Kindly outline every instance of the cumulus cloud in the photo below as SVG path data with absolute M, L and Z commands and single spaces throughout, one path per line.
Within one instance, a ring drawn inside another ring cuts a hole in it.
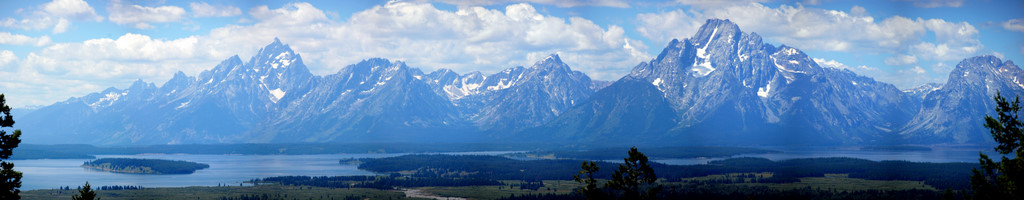
M 167 80 L 176 72 L 180 70 L 192 75 L 213 67 L 222 57 L 215 58 L 209 54 L 210 50 L 202 45 L 195 36 L 171 40 L 157 39 L 144 35 L 129 33 L 113 39 L 108 38 L 92 39 L 81 42 L 52 44 L 34 52 L 29 53 L 19 59 L 10 53 L 0 51 L 0 66 L 5 69 L 0 71 L 0 76 L 11 78 L 0 82 L 0 88 L 10 88 L 12 94 L 24 95 L 19 102 L 12 102 L 12 105 L 35 105 L 48 104 L 74 96 L 80 96 L 112 86 L 122 88 L 139 78 L 159 85 Z M 5 66 L 1 63 L 13 63 Z
M 18 60 L 17 56 L 11 51 L 7 50 L 0 50 L 0 69 L 4 69 L 7 65 L 14 62 Z
M 700 13 L 691 13 L 681 10 L 674 10 L 661 13 L 642 13 L 637 16 L 637 20 L 639 23 L 637 30 L 641 35 L 651 40 L 654 45 L 664 45 L 674 38 L 685 38 L 693 35 L 696 31 L 704 22 L 701 18 Z
M 211 5 L 205 2 L 192 2 L 189 4 L 194 17 L 225 17 L 236 16 L 241 14 L 241 10 L 237 7 L 232 6 L 228 5 Z
M 138 5 L 128 5 L 123 3 L 119 0 L 112 0 L 107 9 L 109 15 L 108 17 L 111 22 L 122 25 L 129 24 L 139 29 L 149 29 L 154 27 L 150 23 L 162 23 L 179 21 L 183 19 L 186 13 L 183 8 L 175 6 L 166 6 L 150 7 Z
M 13 34 L 6 32 L 0 32 L 0 44 L 11 45 L 24 45 L 43 46 L 47 45 L 51 43 L 50 37 L 44 35 L 37 38 L 32 37 L 18 34 Z
M 36 74 L 50 80 L 57 79 L 86 81 L 96 85 L 117 86 L 139 78 L 159 83 L 170 78 L 167 74 L 172 74 L 179 70 L 195 74 L 214 65 L 216 59 L 210 57 L 205 53 L 196 53 L 203 50 L 197 46 L 199 40 L 195 37 L 190 37 L 172 40 L 153 39 L 148 36 L 128 33 L 115 39 L 104 38 L 87 40 L 79 43 L 58 43 L 28 54 L 19 65 L 23 72 Z M 65 91 L 70 95 L 74 96 L 96 91 Z
M 924 69 L 919 66 L 915 66 L 907 71 L 917 74 L 924 74 L 927 72 Z
M 353 14 L 347 21 L 336 21 L 328 19 L 324 12 L 307 3 L 292 3 L 276 9 L 263 6 L 253 8 L 249 13 L 257 22 L 250 26 L 230 26 L 212 30 L 207 39 L 239 48 L 225 52 L 253 52 L 263 44 L 253 44 L 252 40 L 269 42 L 277 36 L 300 52 L 315 73 L 333 73 L 341 67 L 371 57 L 381 57 L 407 61 L 410 65 L 430 70 L 442 67 L 450 68 L 463 73 L 473 71 L 495 72 L 509 66 L 520 65 L 528 66 L 551 53 L 560 53 L 562 58 L 576 69 L 595 75 L 599 79 L 609 80 L 616 79 L 627 72 L 630 67 L 650 57 L 644 51 L 647 47 L 640 41 L 627 38 L 624 29 L 617 26 L 601 27 L 586 19 L 574 17 L 568 19 L 544 15 L 528 4 L 511 4 L 501 10 L 478 7 L 462 7 L 455 11 L 440 10 L 426 3 L 392 2 Z
M 43 49 L 40 54 L 47 57 L 58 57 L 62 59 L 83 60 L 105 60 L 126 61 L 139 60 L 160 61 L 176 59 L 188 59 L 196 57 L 195 53 L 196 49 L 197 37 L 188 37 L 175 40 L 166 40 L 154 39 L 144 35 L 129 33 L 114 39 L 103 38 L 87 40 L 81 43 L 65 43 L 55 44 Z
M 71 20 L 80 21 L 94 21 L 98 22 L 103 20 L 103 17 L 96 15 L 95 11 L 88 3 L 81 0 L 55 0 L 39 6 L 26 9 L 25 13 L 29 13 L 20 19 L 15 19 L 10 17 L 0 20 L 0 27 L 4 27 L 17 28 L 27 30 L 35 30 L 52 29 L 52 33 L 56 34 L 66 32 L 71 24 Z
M 321 10 L 306 2 L 301 2 L 299 3 L 293 3 L 287 4 L 282 8 L 271 10 L 266 5 L 257 7 L 250 10 L 250 15 L 260 21 L 268 23 L 287 25 L 291 25 L 306 24 L 325 21 L 328 19 L 325 13 Z
M 97 15 L 94 9 L 86 2 L 82 0 L 55 0 L 43 5 L 43 10 L 51 14 L 62 17 L 65 17 L 77 20 L 86 21 L 90 20 L 99 22 L 103 20 L 103 17 Z
M 1019 18 L 1015 19 L 1011 19 L 1001 24 L 1003 28 L 1008 30 L 1020 32 L 1024 32 L 1024 18 Z
M 540 4 L 554 5 L 558 7 L 574 7 L 589 6 L 608 7 L 627 8 L 631 6 L 626 1 L 618 0 L 528 0 L 524 1 L 502 0 L 474 0 L 470 1 L 462 0 L 420 0 L 417 2 L 437 2 L 454 5 L 463 6 L 487 6 L 505 4 L 517 2 L 526 2 Z

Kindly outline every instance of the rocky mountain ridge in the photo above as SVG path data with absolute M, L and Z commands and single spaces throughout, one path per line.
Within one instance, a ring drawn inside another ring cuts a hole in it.
M 193 78 L 180 72 L 161 86 L 139 80 L 126 89 L 113 88 L 46 106 L 19 117 L 19 127 L 34 134 L 25 136 L 26 143 L 152 144 L 203 143 L 350 142 L 472 142 L 505 141 L 574 144 L 608 142 L 668 145 L 863 145 L 921 143 L 977 144 L 991 142 L 979 121 L 992 109 L 992 97 L 998 90 L 1009 96 L 1024 94 L 1024 72 L 1011 61 L 1002 61 L 992 56 L 971 57 L 958 64 L 945 84 L 933 84 L 905 91 L 847 70 L 820 66 L 806 54 L 791 46 L 767 44 L 757 33 L 746 33 L 729 20 L 709 19 L 692 38 L 671 41 L 655 59 L 636 65 L 628 75 L 613 82 L 595 81 L 564 63 L 558 55 L 551 55 L 528 67 L 511 67 L 493 74 L 474 72 L 462 74 L 443 68 L 427 74 L 402 62 L 379 58 L 367 59 L 325 76 L 312 75 L 297 54 L 277 38 L 245 63 L 235 55 Z

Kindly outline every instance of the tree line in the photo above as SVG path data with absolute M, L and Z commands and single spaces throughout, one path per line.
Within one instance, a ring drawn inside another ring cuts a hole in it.
M 942 189 L 950 188 L 955 189 L 968 188 L 972 168 L 979 167 L 976 163 L 924 163 L 904 161 L 874 161 L 852 158 L 812 158 L 775 161 L 762 158 L 732 158 L 699 165 L 667 165 L 653 162 L 649 163 L 650 167 L 658 172 L 659 177 L 671 181 L 677 181 L 688 178 L 731 173 L 748 173 L 769 172 L 774 174 L 773 178 L 764 181 L 777 182 L 793 181 L 800 177 L 822 177 L 826 174 L 848 174 L 852 178 L 859 178 L 871 180 L 895 180 L 922 181 L 926 184 Z M 417 171 L 410 176 L 421 177 L 471 177 L 500 180 L 573 180 L 573 176 L 579 169 L 580 161 L 566 160 L 518 160 L 495 156 L 469 155 L 407 155 L 395 157 L 363 160 L 360 169 L 381 173 L 404 171 Z M 596 166 L 603 169 L 617 169 L 617 164 L 605 162 L 594 162 Z M 612 179 L 612 174 L 609 170 L 593 174 L 596 179 Z
M 173 174 L 190 174 L 201 169 L 209 168 L 208 164 L 184 161 L 177 161 L 154 159 L 119 158 L 118 158 L 104 158 L 91 161 L 87 161 L 82 165 L 86 167 L 97 168 L 116 172 L 131 173 Z

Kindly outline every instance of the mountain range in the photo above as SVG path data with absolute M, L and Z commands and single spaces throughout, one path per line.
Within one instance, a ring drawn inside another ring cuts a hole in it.
M 325 76 L 312 75 L 297 53 L 277 39 L 244 63 L 237 55 L 194 77 L 179 72 L 161 86 L 139 80 L 126 89 L 113 88 L 42 107 L 17 118 L 18 128 L 24 130 L 26 143 L 151 144 L 321 142 L 489 142 L 500 141 L 534 143 L 581 144 L 622 143 L 668 145 L 876 145 L 899 144 L 980 144 L 993 142 L 982 124 L 984 116 L 992 113 L 996 91 L 1010 97 L 1024 94 L 1024 71 L 1012 63 L 992 56 L 969 57 L 958 64 L 945 84 L 929 84 L 903 91 L 889 84 L 842 69 L 821 66 L 797 48 L 765 43 L 758 34 L 744 32 L 729 20 L 709 19 L 692 38 L 671 41 L 655 59 L 637 64 L 629 74 L 613 82 L 592 80 L 584 73 L 573 70 L 555 53 L 528 67 L 512 67 L 493 74 L 474 72 L 462 74 L 446 69 L 425 73 L 402 62 L 379 58 L 367 59 Z

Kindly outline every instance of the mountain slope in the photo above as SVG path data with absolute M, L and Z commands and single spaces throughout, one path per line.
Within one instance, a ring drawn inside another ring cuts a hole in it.
M 993 98 L 997 92 L 1010 99 L 1024 94 L 1024 72 L 1011 61 L 1002 61 L 994 56 L 979 56 L 962 60 L 950 74 L 946 83 L 939 88 L 927 93 L 922 102 L 922 106 L 919 112 L 904 128 L 900 133 L 906 141 L 913 143 L 992 143 L 993 141 L 987 129 L 983 127 L 985 115 L 994 115 L 995 102 Z
M 899 127 L 911 117 L 916 108 L 914 101 L 890 84 L 883 83 L 842 70 L 821 67 L 805 54 L 795 48 L 784 46 L 777 47 L 763 42 L 757 34 L 741 32 L 735 24 L 727 20 L 710 19 L 693 37 L 682 41 L 673 40 L 655 60 L 637 65 L 624 81 L 642 80 L 658 89 L 676 114 L 675 118 L 679 123 L 659 140 L 668 143 L 724 144 L 849 144 L 872 142 L 890 136 L 892 130 Z M 584 111 L 576 109 L 591 109 L 578 107 L 568 112 L 588 112 L 590 116 L 608 112 L 615 107 L 604 107 L 599 110 Z M 632 135 L 629 130 L 625 130 L 609 141 L 615 141 Z M 597 92 L 608 96 L 625 96 L 612 92 Z M 569 127 L 585 126 L 578 124 L 560 124 Z M 596 121 L 578 121 L 583 124 L 592 124 Z M 611 97 L 595 96 L 594 99 Z M 556 119 L 561 122 L 574 120 Z
M 541 125 L 553 119 L 577 103 L 584 101 L 594 93 L 595 82 L 581 72 L 572 70 L 558 55 L 553 54 L 529 67 L 514 67 L 486 76 L 479 72 L 472 72 L 462 76 L 447 69 L 438 70 L 428 75 L 428 82 L 436 93 L 447 96 L 462 112 L 467 120 L 472 121 L 477 128 L 490 134 L 495 137 L 502 137 L 519 130 Z
M 337 73 L 324 77 L 319 84 L 300 99 L 294 101 L 270 120 L 267 126 L 256 132 L 261 142 L 291 141 L 296 142 L 351 141 L 415 141 L 425 139 L 451 138 L 456 139 L 453 135 L 437 136 L 448 133 L 463 124 L 452 104 L 444 98 L 431 91 L 430 87 L 416 76 L 414 71 L 403 63 L 376 58 L 345 67 Z
M 577 144 L 596 143 L 611 141 L 634 143 L 649 143 L 653 142 L 678 124 L 674 110 L 656 87 L 645 81 L 627 76 L 597 92 L 593 97 L 561 115 L 553 121 L 543 126 L 525 131 L 528 138 L 543 138 L 550 141 L 572 141 Z M 629 133 L 630 135 L 624 138 L 618 134 Z

